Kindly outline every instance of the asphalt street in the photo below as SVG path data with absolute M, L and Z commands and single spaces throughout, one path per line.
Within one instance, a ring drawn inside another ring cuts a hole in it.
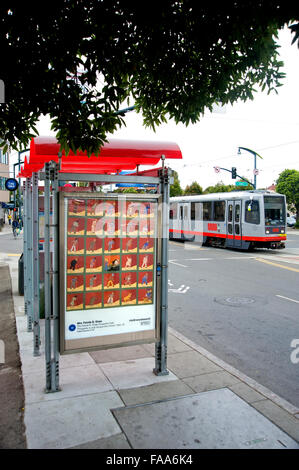
M 295 405 L 299 407 L 299 364 L 292 363 L 291 356 L 294 349 L 291 345 L 292 341 L 299 338 L 299 293 L 298 289 L 299 273 L 299 231 L 289 233 L 286 249 L 282 250 L 258 250 L 250 252 L 201 247 L 190 243 L 186 244 L 170 242 L 169 261 L 169 324 L 193 341 Z

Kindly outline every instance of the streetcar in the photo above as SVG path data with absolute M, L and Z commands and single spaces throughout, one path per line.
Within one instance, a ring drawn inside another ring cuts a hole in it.
M 286 199 L 284 195 L 264 190 L 254 190 L 252 191 L 236 191 L 224 193 L 216 193 L 203 195 L 174 197 L 170 198 L 169 227 L 169 238 L 175 240 L 192 241 L 199 242 L 204 245 L 227 248 L 234 248 L 244 250 L 259 248 L 280 249 L 285 247 L 286 233 Z

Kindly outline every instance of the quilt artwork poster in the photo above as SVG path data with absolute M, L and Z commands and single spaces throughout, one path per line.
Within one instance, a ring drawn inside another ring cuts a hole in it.
M 96 197 L 91 194 L 85 197 L 78 193 L 73 196 L 69 194 L 63 200 L 64 224 L 64 310 L 64 330 L 65 340 L 76 340 L 101 336 L 123 334 L 156 329 L 156 281 L 158 214 L 158 199 L 136 199 L 132 196 L 120 198 Z

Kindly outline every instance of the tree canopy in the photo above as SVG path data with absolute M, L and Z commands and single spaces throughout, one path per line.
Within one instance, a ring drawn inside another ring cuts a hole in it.
M 229 192 L 234 190 L 235 188 L 235 186 L 231 184 L 232 185 L 226 185 L 221 181 L 216 184 L 217 185 L 207 187 L 204 191 L 204 194 L 214 193 L 221 192 Z
M 174 179 L 174 183 L 170 185 L 170 197 L 174 197 L 183 195 L 183 190 L 181 187 L 179 179 L 178 174 L 177 172 L 173 170 L 173 174 L 172 175 Z
M 271 91 L 280 86 L 283 76 L 277 41 L 278 29 L 290 23 L 294 34 L 293 43 L 299 36 L 297 3 L 286 0 L 228 0 L 218 3 L 194 0 L 154 0 L 146 3 L 127 0 L 66 0 L 52 2 L 48 8 L 41 2 L 18 2 L 2 0 L 0 8 L 0 47 L 2 59 L 0 78 L 5 86 L 5 103 L 0 105 L 0 136 L 15 149 L 26 148 L 31 137 L 37 133 L 35 125 L 41 115 L 49 115 L 57 137 L 63 148 L 81 149 L 96 153 L 108 135 L 124 124 L 123 113 L 118 113 L 123 103 L 135 106 L 136 111 L 142 113 L 145 125 L 154 127 L 169 119 L 187 124 L 197 122 L 207 109 L 211 110 L 213 104 L 233 103 L 238 100 L 253 99 L 255 86 Z
M 203 190 L 201 186 L 196 182 L 192 182 L 191 185 L 187 185 L 184 191 L 184 195 L 199 195 L 203 193 Z
M 242 186 L 237 186 L 234 184 L 226 185 L 221 181 L 216 184 L 217 185 L 207 187 L 204 191 L 203 194 L 215 193 L 222 192 L 241 191 L 243 190 L 245 191 L 252 190 L 254 189 L 252 185 Z
M 292 169 L 287 169 L 280 173 L 277 181 L 276 190 L 278 193 L 285 194 L 286 196 L 287 203 L 291 208 L 296 210 L 297 216 L 296 223 L 299 224 L 299 171 Z

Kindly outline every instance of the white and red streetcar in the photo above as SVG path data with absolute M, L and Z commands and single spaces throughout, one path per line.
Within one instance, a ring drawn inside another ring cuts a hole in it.
M 184 196 L 170 198 L 169 234 L 171 239 L 175 239 L 200 242 L 205 245 L 229 248 L 236 248 L 246 250 L 254 248 L 264 248 L 277 249 L 285 247 L 286 233 L 286 200 L 284 195 L 266 191 L 236 191 L 224 193 L 217 193 L 194 196 Z

